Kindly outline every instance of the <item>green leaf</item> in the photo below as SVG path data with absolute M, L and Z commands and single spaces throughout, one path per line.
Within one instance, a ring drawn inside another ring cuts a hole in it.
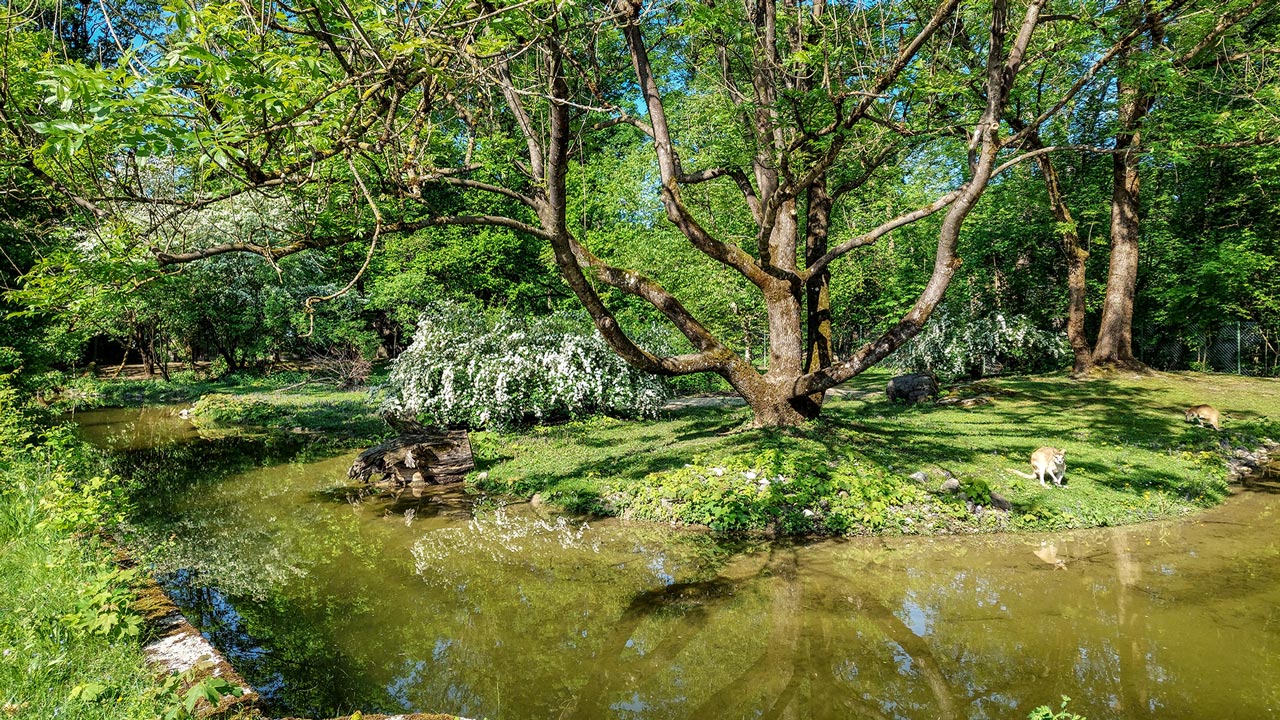
M 98 683 L 90 682 L 73 687 L 68 696 L 69 700 L 85 702 L 92 702 L 98 699 L 106 692 L 108 686 Z

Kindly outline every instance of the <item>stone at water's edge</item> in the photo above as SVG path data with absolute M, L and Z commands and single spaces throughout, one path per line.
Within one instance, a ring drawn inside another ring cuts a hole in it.
M 929 398 L 936 397 L 938 393 L 938 386 L 936 378 L 932 374 L 926 373 L 911 374 L 896 376 L 889 381 L 886 388 L 886 394 L 890 401 L 901 399 L 913 404 Z
M 356 458 L 348 472 L 348 477 L 368 481 L 375 474 L 380 474 L 382 478 L 402 483 L 423 482 L 438 484 L 462 481 L 464 474 L 476 468 L 466 430 L 438 431 L 425 430 L 404 435 L 364 451 Z

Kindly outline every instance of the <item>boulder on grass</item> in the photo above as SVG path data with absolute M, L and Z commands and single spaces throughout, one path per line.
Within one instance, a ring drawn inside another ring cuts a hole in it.
M 915 373 L 893 377 L 888 383 L 886 389 L 887 396 L 890 401 L 903 400 L 910 404 L 914 404 L 923 400 L 936 397 L 938 393 L 938 384 L 936 378 L 930 373 Z

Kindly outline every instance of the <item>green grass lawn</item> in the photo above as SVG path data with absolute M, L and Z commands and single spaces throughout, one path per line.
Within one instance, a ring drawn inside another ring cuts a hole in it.
M 938 492 L 908 493 L 901 505 L 920 505 L 846 531 L 936 532 L 1018 528 L 1039 529 L 1109 525 L 1180 515 L 1218 502 L 1225 496 L 1226 454 L 1238 447 L 1252 448 L 1280 432 L 1280 380 L 1186 373 L 1143 376 L 1125 374 L 1078 382 L 1062 375 L 997 379 L 952 389 L 951 395 L 991 395 L 993 403 L 969 408 L 929 404 L 911 407 L 889 403 L 881 392 L 888 374 L 868 373 L 845 387 L 864 398 L 830 400 L 818 421 L 787 431 L 749 429 L 746 408 L 689 409 L 654 421 L 589 420 L 512 434 L 476 433 L 473 438 L 480 468 L 473 482 L 484 491 L 520 496 L 539 494 L 542 500 L 576 510 L 669 519 L 689 516 L 652 510 L 688 502 L 724 502 L 724 492 L 694 497 L 678 488 L 681 483 L 713 483 L 700 468 L 721 467 L 770 449 L 813 465 L 851 462 L 882 474 L 868 500 L 884 497 L 892 507 L 897 487 L 936 491 L 936 477 L 922 487 L 907 477 L 921 469 L 942 468 L 955 474 L 967 487 L 992 489 L 1013 502 L 1013 513 L 974 518 Z M 1030 472 L 1029 453 L 1046 444 L 1066 449 L 1067 485 L 1047 488 L 1009 472 L 1010 468 Z M 1222 434 L 1184 422 L 1183 408 L 1200 403 L 1212 404 L 1225 414 Z M 800 494 L 801 501 L 817 501 L 811 512 L 822 515 L 822 493 L 850 489 L 836 482 Z M 668 497 L 652 497 L 654 484 L 667 485 Z

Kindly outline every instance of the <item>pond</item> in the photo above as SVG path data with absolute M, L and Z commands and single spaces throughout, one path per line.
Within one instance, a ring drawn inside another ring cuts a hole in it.
M 373 494 L 350 484 L 344 473 L 355 454 L 303 437 L 202 437 L 167 409 L 85 412 L 77 418 L 89 439 L 113 449 L 118 465 L 149 484 L 133 527 L 134 541 L 150 550 L 163 581 L 188 616 L 261 692 L 272 714 L 324 717 L 351 711 L 435 711 L 479 718 L 1025 718 L 1034 707 L 1071 696 L 1070 708 L 1095 720 L 1106 718 L 1262 718 L 1280 713 L 1280 477 L 1255 481 L 1220 507 L 1190 520 L 1050 535 L 829 540 L 803 543 L 728 540 L 662 526 L 561 517 L 529 504 L 500 506 L 446 487 Z

